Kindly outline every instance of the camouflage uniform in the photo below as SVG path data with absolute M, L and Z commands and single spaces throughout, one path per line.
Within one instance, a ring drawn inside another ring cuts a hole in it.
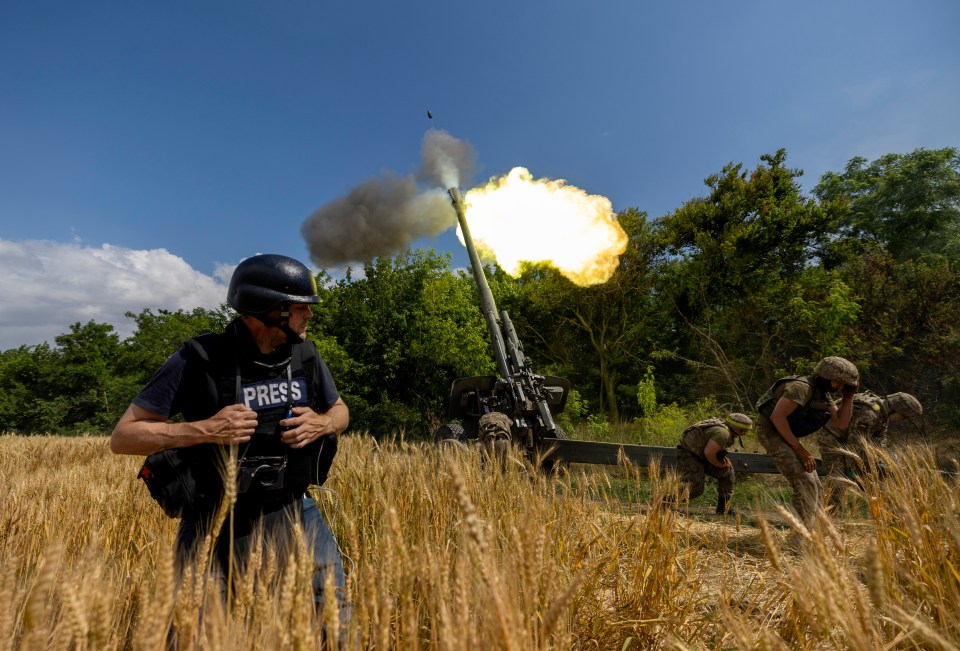
M 864 458 L 864 443 L 869 442 L 885 446 L 888 427 L 888 415 L 882 405 L 882 398 L 869 392 L 856 393 L 849 427 L 844 430 L 839 430 L 827 425 L 819 434 L 818 442 L 826 473 L 825 481 L 830 487 L 830 504 L 839 508 L 844 493 L 849 484 L 841 478 L 853 481 L 857 481 Z
M 733 494 L 735 479 L 735 473 L 732 467 L 717 467 L 707 459 L 704 452 L 708 443 L 713 439 L 724 451 L 733 445 L 735 435 L 721 418 L 711 418 L 688 427 L 683 433 L 677 454 L 677 465 L 682 481 L 687 484 L 689 500 L 701 496 L 705 489 L 705 474 L 714 477 L 718 483 L 718 512 L 722 513 Z
M 506 461 L 510 445 L 512 421 L 506 414 L 499 412 L 490 412 L 482 416 L 479 421 L 479 428 L 478 437 L 479 441 L 489 457 L 499 459 L 501 463 Z
M 823 496 L 823 487 L 816 472 L 806 472 L 796 453 L 778 432 L 769 419 L 774 407 L 782 396 L 801 406 L 796 411 L 804 410 L 815 413 L 828 413 L 828 406 L 833 404 L 824 392 L 818 391 L 815 376 L 797 376 L 778 380 L 759 401 L 760 411 L 757 421 L 757 438 L 778 469 L 789 480 L 793 493 L 791 504 L 795 512 L 805 526 L 811 529 L 816 520 L 817 509 L 822 506 Z M 804 435 L 795 433 L 799 437 Z
M 828 425 L 819 433 L 819 446 L 827 474 L 827 481 L 831 485 L 830 503 L 836 507 L 840 505 L 845 489 L 850 486 L 843 478 L 856 482 L 867 461 L 865 449 L 868 444 L 886 448 L 890 414 L 903 413 L 913 424 L 922 429 L 922 407 L 915 397 L 902 393 L 892 394 L 885 398 L 867 391 L 855 394 L 850 422 L 846 429 L 838 430 Z

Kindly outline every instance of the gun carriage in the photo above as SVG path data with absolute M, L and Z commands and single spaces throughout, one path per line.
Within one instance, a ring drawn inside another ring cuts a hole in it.
M 525 456 L 532 462 L 551 468 L 558 463 L 578 463 L 617 465 L 628 459 L 636 465 L 645 466 L 657 459 L 664 467 L 676 464 L 676 448 L 572 440 L 557 426 L 554 417 L 563 412 L 572 384 L 564 378 L 536 374 L 525 354 L 508 313 L 497 309 L 467 222 L 462 194 L 458 188 L 450 188 L 448 192 L 458 219 L 478 292 L 480 307 L 490 338 L 491 349 L 497 368 L 497 375 L 459 378 L 452 383 L 446 416 L 453 420 L 437 428 L 434 437 L 438 444 L 453 441 L 464 443 L 479 438 L 481 418 L 497 411 L 510 419 L 510 438 L 515 445 L 522 446 Z M 746 473 L 778 473 L 767 454 L 728 453 L 736 471 Z M 818 459 L 818 473 L 823 474 L 823 465 Z

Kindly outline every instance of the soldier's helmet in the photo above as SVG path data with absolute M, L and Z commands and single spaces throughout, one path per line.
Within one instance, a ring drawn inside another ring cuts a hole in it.
M 481 431 L 481 437 L 502 438 L 510 439 L 511 435 L 512 420 L 505 414 L 501 412 L 491 412 L 482 416 L 479 420 L 479 427 Z
M 838 381 L 846 385 L 850 385 L 855 386 L 859 384 L 859 373 L 855 365 L 847 359 L 841 357 L 831 356 L 823 359 L 817 364 L 814 370 L 814 374 L 827 380 L 834 381 Z
M 909 393 L 899 392 L 890 394 L 885 397 L 888 409 L 892 413 L 902 414 L 906 420 L 918 428 L 924 430 L 923 413 L 922 406 L 918 399 Z
M 752 430 L 754 423 L 747 415 L 738 412 L 734 412 L 726 415 L 724 418 L 725 423 L 730 427 L 737 429 L 741 435 L 742 434 Z
M 261 254 L 243 260 L 237 267 L 232 276 L 228 291 L 228 303 L 240 314 L 262 315 L 285 303 L 300 303 L 315 304 L 320 301 L 315 278 L 308 268 L 300 262 L 286 256 L 274 254 Z

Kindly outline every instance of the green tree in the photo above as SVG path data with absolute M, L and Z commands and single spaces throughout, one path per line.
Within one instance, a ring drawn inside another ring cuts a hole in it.
M 960 423 L 960 339 L 960 273 L 957 262 L 940 257 L 927 260 L 896 261 L 891 253 L 881 249 L 871 249 L 845 266 L 849 286 L 856 288 L 853 296 L 860 308 L 858 358 L 863 384 L 879 393 L 907 391 L 921 397 L 926 409 L 955 424 Z
M 352 427 L 369 429 L 376 434 L 388 434 L 402 428 L 424 434 L 442 418 L 453 378 L 487 373 L 494 369 L 471 278 L 462 273 L 454 274 L 449 269 L 449 256 L 419 250 L 388 258 L 379 258 L 363 266 L 362 278 L 351 275 L 322 289 L 322 299 L 312 331 L 352 411 Z
M 139 379 L 138 384 L 143 384 L 165 361 L 169 356 L 181 348 L 186 340 L 207 332 L 221 332 L 236 314 L 228 305 L 224 304 L 215 310 L 198 307 L 189 312 L 184 310 L 170 311 L 159 308 L 156 312 L 148 308 L 139 313 L 127 312 L 125 316 L 135 320 L 137 326 L 134 334 L 123 342 L 123 350 L 120 365 L 125 374 L 129 374 Z
M 948 254 L 956 259 L 960 250 L 960 151 L 956 147 L 932 150 L 918 149 L 908 154 L 887 154 L 870 163 L 863 157 L 851 158 L 842 173 L 829 172 L 823 175 L 813 192 L 821 201 L 837 203 L 843 209 L 842 232 L 848 238 L 886 247 L 897 261 L 911 259 L 929 253 Z
M 120 341 L 112 325 L 90 322 L 85 324 L 77 323 L 70 326 L 70 332 L 56 337 L 57 351 L 56 394 L 48 398 L 63 407 L 62 428 L 99 432 L 111 426 L 127 404 L 123 398 L 130 393 L 130 380 L 118 372 L 117 362 L 121 351 Z
M 830 296 L 845 295 L 839 281 L 811 275 L 810 271 L 831 248 L 831 234 L 838 218 L 831 210 L 802 195 L 797 179 L 803 172 L 785 167 L 786 154 L 781 148 L 776 154 L 761 156 L 761 164 L 748 175 L 740 164 L 730 164 L 704 181 L 710 191 L 705 197 L 693 199 L 656 222 L 655 232 L 667 254 L 659 268 L 657 294 L 665 311 L 674 315 L 676 321 L 664 346 L 696 372 L 694 376 L 682 371 L 688 396 L 715 395 L 747 409 L 761 389 L 783 371 L 792 371 L 796 359 L 814 358 L 823 351 L 812 335 L 820 327 L 809 314 L 830 303 Z
M 47 342 L 33 347 L 23 346 L 0 353 L 0 432 L 23 433 L 57 432 L 63 426 L 64 408 L 58 405 L 55 398 L 60 392 L 56 385 L 58 365 L 56 353 Z

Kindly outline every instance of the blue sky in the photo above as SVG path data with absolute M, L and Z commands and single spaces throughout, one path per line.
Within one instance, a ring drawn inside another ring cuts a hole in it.
M 826 170 L 840 170 L 849 158 L 960 145 L 960 4 L 954 0 L 763 2 L 418 2 L 98 2 L 4 0 L 0 5 L 0 350 L 51 340 L 77 321 L 111 322 L 126 336 L 133 325 L 123 311 L 216 305 L 225 293 L 223 279 L 240 259 L 261 251 L 309 259 L 299 226 L 313 211 L 384 171 L 411 174 L 420 164 L 420 143 L 427 128 L 439 128 L 474 145 L 480 161 L 475 183 L 523 164 L 537 177 L 558 178 L 611 200 L 616 211 L 634 206 L 657 218 L 704 192 L 703 179 L 733 160 L 754 168 L 762 154 L 786 147 L 790 166 L 803 169 L 807 191 Z M 452 232 L 416 244 L 453 252 L 456 266 L 466 259 Z

